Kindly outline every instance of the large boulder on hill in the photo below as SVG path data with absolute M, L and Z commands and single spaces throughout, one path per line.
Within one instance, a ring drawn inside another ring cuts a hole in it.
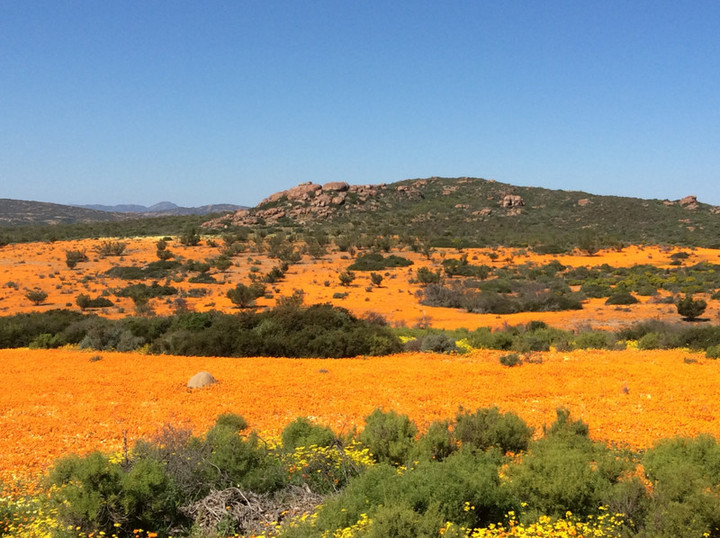
M 512 194 L 507 194 L 501 199 L 500 204 L 503 208 L 516 208 L 524 206 L 524 202 L 521 196 Z
M 310 198 L 310 194 L 312 194 L 322 189 L 322 188 L 319 184 L 315 184 L 310 182 L 306 182 L 298 185 L 286 191 L 286 195 L 288 200 L 306 200 Z
M 329 182 L 322 185 L 322 190 L 326 192 L 343 192 L 349 190 L 349 184 L 345 182 Z
M 193 376 L 188 382 L 187 385 L 188 388 L 202 388 L 213 384 L 217 382 L 217 381 L 209 372 L 205 371 L 201 371 Z
M 693 210 L 699 208 L 697 197 L 693 195 L 689 195 L 678 201 L 679 205 L 686 209 Z

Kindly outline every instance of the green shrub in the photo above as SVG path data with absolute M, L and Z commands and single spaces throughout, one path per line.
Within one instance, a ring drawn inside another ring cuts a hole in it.
M 60 347 L 66 343 L 66 342 L 62 334 L 57 334 L 43 333 L 34 338 L 30 343 L 28 347 L 32 349 L 51 349 Z
M 706 358 L 712 359 L 716 359 L 720 358 L 720 345 L 713 345 L 715 346 L 711 346 L 706 349 Z
M 646 535 L 667 538 L 673 536 L 694 536 L 713 535 L 720 526 L 720 499 L 715 492 L 720 484 L 720 447 L 712 436 L 702 435 L 693 439 L 679 438 L 663 440 L 645 454 L 643 464 L 647 477 L 653 484 L 652 497 L 645 523 Z
M 677 311 L 686 321 L 693 321 L 703 314 L 708 304 L 703 300 L 695 300 L 692 295 L 687 295 L 677 303 Z
M 574 343 L 575 347 L 579 349 L 611 349 L 615 342 L 612 334 L 601 331 L 589 331 L 578 334 Z
M 88 258 L 84 250 L 67 250 L 65 254 L 66 254 L 66 264 L 68 268 L 72 268 L 76 267 L 78 263 L 85 262 L 89 259 Z
M 612 288 L 607 284 L 590 282 L 592 283 L 586 283 L 581 286 L 580 292 L 587 297 L 592 298 L 596 298 L 609 297 L 612 293 Z
M 206 442 L 209 449 L 208 464 L 205 468 L 207 479 L 218 489 L 237 487 L 259 493 L 276 491 L 282 486 L 285 474 L 279 460 L 271 455 L 267 447 L 254 432 L 246 436 L 239 435 L 239 427 L 245 423 L 243 419 L 234 414 L 219 420 L 206 436 Z
M 399 415 L 393 411 L 384 412 L 378 408 L 365 419 L 365 427 L 358 438 L 370 451 L 378 462 L 383 462 L 395 465 L 402 465 L 407 463 L 409 455 L 414 446 L 414 439 L 417 433 L 417 426 L 405 415 Z
M 418 459 L 427 460 L 441 461 L 457 450 L 456 443 L 449 429 L 449 421 L 435 421 L 430 424 L 426 433 L 417 440 L 414 453 L 414 457 Z
M 239 308 L 248 308 L 254 306 L 256 299 L 265 295 L 265 287 L 261 284 L 254 283 L 249 286 L 239 283 L 233 288 L 227 291 L 226 294 L 230 301 Z
M 351 271 L 344 271 L 339 274 L 339 280 L 341 285 L 344 286 L 350 286 L 351 283 L 355 280 L 355 276 L 353 272 Z
M 313 445 L 321 447 L 331 446 L 335 441 L 336 437 L 332 430 L 327 427 L 314 424 L 308 419 L 303 417 L 299 417 L 294 420 L 284 428 L 281 435 L 283 448 L 290 450 L 300 447 L 307 447 Z
M 37 306 L 43 303 L 48 296 L 48 294 L 39 288 L 36 288 L 32 290 L 27 290 L 25 297 L 29 300 L 35 305 Z
M 142 459 L 132 462 L 128 470 L 124 470 L 119 464 L 111 463 L 107 457 L 96 451 L 84 457 L 71 456 L 58 460 L 50 472 L 48 480 L 52 486 L 50 500 L 62 522 L 88 533 L 101 531 L 108 535 L 117 534 L 131 535 L 133 529 L 144 528 L 165 532 L 186 519 L 178 512 L 179 491 L 161 463 L 151 459 Z
M 409 259 L 394 255 L 390 255 L 386 257 L 378 253 L 368 253 L 358 257 L 353 264 L 347 268 L 351 271 L 380 271 L 388 268 L 403 267 L 413 265 L 413 262 Z
M 570 411 L 565 408 L 558 408 L 556 411 L 556 419 L 550 427 L 544 430 L 546 437 L 554 436 L 569 437 L 579 437 L 585 439 L 589 438 L 589 428 L 587 424 L 580 420 L 570 420 Z
M 442 525 L 448 521 L 470 528 L 483 526 L 501 521 L 508 510 L 514 508 L 513 502 L 501 486 L 498 474 L 499 458 L 493 454 L 475 454 L 459 452 L 450 456 L 441 462 L 421 462 L 416 466 L 400 474 L 391 466 L 384 464 L 375 465 L 356 478 L 337 496 L 329 499 L 319 508 L 313 536 L 332 535 L 334 531 L 353 525 L 365 514 L 372 522 L 368 530 L 374 536 L 437 536 Z M 377 516 L 381 523 L 372 531 Z M 390 510 L 386 507 L 397 507 Z
M 516 366 L 522 364 L 522 360 L 517 353 L 512 353 L 510 354 L 506 354 L 499 357 L 499 362 L 503 365 L 509 367 Z
M 497 407 L 485 409 L 478 409 L 475 413 L 461 412 L 456 417 L 456 423 L 454 434 L 457 440 L 461 442 L 462 446 L 477 450 L 486 450 L 493 447 L 498 448 L 504 452 L 520 452 L 526 450 L 533 431 L 528 425 L 514 413 L 501 413 Z
M 535 442 L 517 465 L 513 465 L 509 470 L 511 491 L 526 504 L 524 519 L 532 522 L 539 516 L 562 517 L 568 511 L 582 517 L 598 513 L 598 509 L 611 497 L 613 485 L 618 481 L 620 469 L 604 465 L 610 460 L 615 461 L 614 455 L 596 450 L 590 441 L 578 443 L 561 436 L 555 436 Z
M 416 278 L 419 284 L 425 286 L 432 284 L 439 284 L 442 279 L 441 273 L 439 270 L 435 272 L 426 267 L 422 267 L 416 270 Z
M 102 257 L 116 257 L 121 256 L 124 254 L 127 244 L 123 242 L 115 240 L 104 240 L 95 248 L 96 252 Z
M 425 352 L 442 353 L 449 353 L 458 351 L 455 341 L 444 333 L 431 333 L 422 338 L 421 351 Z
M 622 291 L 617 293 L 617 291 L 610 295 L 604 304 L 609 305 L 628 305 L 635 304 L 640 301 L 630 293 Z
M 79 294 L 76 299 L 76 304 L 83 310 L 90 308 L 103 308 L 113 306 L 114 303 L 105 297 L 101 296 L 93 299 L 89 295 L 83 294 Z
M 653 333 L 648 333 L 642 336 L 638 342 L 638 348 L 642 350 L 657 349 L 660 347 L 660 334 L 652 332 Z

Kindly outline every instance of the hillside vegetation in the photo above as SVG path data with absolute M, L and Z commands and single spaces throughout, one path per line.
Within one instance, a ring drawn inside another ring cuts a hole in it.
M 614 196 L 602 196 L 576 191 L 553 190 L 535 187 L 521 187 L 495 181 L 476 178 L 443 178 L 433 177 L 372 186 L 347 186 L 347 190 L 327 193 L 305 184 L 272 196 L 252 210 L 212 222 L 211 227 L 238 224 L 301 226 L 322 227 L 329 231 L 351 230 L 357 233 L 413 235 L 432 242 L 434 246 L 528 246 L 559 251 L 578 245 L 594 247 L 611 246 L 619 243 L 648 244 L 670 244 L 719 247 L 720 218 L 714 207 L 698 202 L 692 197 L 675 202 Z

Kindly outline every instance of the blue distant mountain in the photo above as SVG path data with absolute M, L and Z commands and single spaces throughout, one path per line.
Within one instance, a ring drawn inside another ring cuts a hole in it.
M 112 206 L 95 204 L 77 206 L 80 207 L 100 211 L 116 213 L 135 213 L 151 215 L 203 215 L 222 212 L 233 212 L 247 207 L 233 204 L 213 204 L 195 207 L 182 207 L 168 201 L 163 201 L 151 206 L 146 206 L 134 204 L 121 204 Z

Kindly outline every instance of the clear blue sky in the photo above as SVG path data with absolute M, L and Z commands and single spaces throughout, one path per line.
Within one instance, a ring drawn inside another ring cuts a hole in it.
M 253 205 L 267 195 L 304 181 L 374 183 L 429 176 L 477 176 L 516 184 L 673 200 L 692 193 L 707 203 L 720 204 L 720 1 L 666 1 L 362 1 L 0 0 L 0 197 L 68 203 L 152 203 L 168 199 L 184 206 L 226 202 Z

